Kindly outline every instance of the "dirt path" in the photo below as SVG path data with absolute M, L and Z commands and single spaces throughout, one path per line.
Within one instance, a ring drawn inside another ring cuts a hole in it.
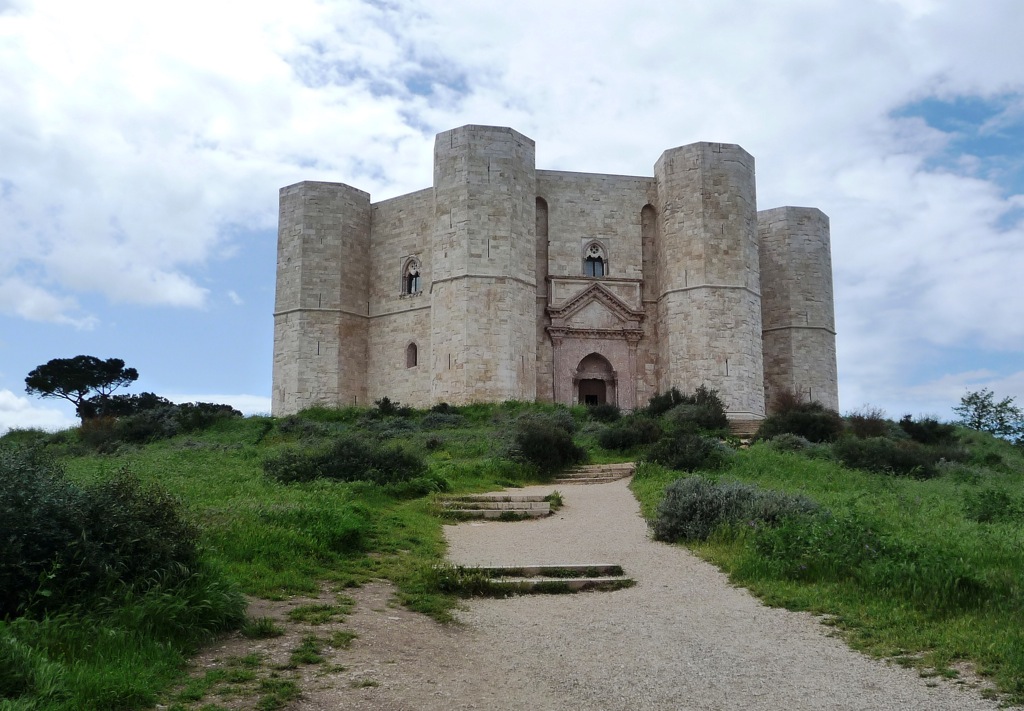
M 850 650 L 813 616 L 765 607 L 745 591 L 729 586 L 723 573 L 680 548 L 650 541 L 636 501 L 624 480 L 602 485 L 559 486 L 567 506 L 552 517 L 536 521 L 468 523 L 445 527 L 452 561 L 460 564 L 619 563 L 638 584 L 633 588 L 613 592 L 469 600 L 458 616 L 463 625 L 442 625 L 392 604 L 390 584 L 376 583 L 351 592 L 356 608 L 341 626 L 360 635 L 347 650 L 328 650 L 330 664 L 301 667 L 303 697 L 287 707 L 306 710 L 349 709 L 400 711 L 482 709 L 543 711 L 570 708 L 605 710 L 647 709 L 858 710 L 980 711 L 999 708 L 995 702 L 982 699 L 977 688 L 921 677 L 916 671 L 873 660 Z M 294 647 L 295 639 L 267 643 Z M 549 492 L 552 487 L 535 487 L 529 491 Z

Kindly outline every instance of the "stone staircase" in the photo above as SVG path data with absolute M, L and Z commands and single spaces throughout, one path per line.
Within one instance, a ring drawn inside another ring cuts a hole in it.
M 543 495 L 510 494 L 504 493 L 485 493 L 448 497 L 441 500 L 441 507 L 445 514 L 452 518 L 462 519 L 477 518 L 515 520 L 548 516 L 552 512 L 550 504 Z
M 635 581 L 625 576 L 622 566 L 609 564 L 568 564 L 564 565 L 533 565 L 513 567 L 483 566 L 449 568 L 445 573 L 449 578 L 449 586 L 466 595 L 506 596 L 520 594 L 559 594 L 594 590 L 599 591 L 617 590 L 633 586 Z
M 605 483 L 632 476 L 635 471 L 635 462 L 625 462 L 623 463 L 584 465 L 568 470 L 554 479 L 553 484 L 596 484 Z
M 730 434 L 740 439 L 752 439 L 755 435 L 762 421 L 763 420 L 729 420 L 729 428 Z

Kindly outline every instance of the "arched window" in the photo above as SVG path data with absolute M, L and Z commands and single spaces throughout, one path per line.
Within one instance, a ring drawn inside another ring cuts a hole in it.
M 607 271 L 607 262 L 604 251 L 601 245 L 595 242 L 591 242 L 587 247 L 584 254 L 583 267 L 583 275 L 589 277 L 602 277 L 606 275 Z
M 407 346 L 406 353 L 406 368 L 412 368 L 418 366 L 418 349 L 416 343 L 411 343 Z
M 403 294 L 415 294 L 420 292 L 422 288 L 421 281 L 420 264 L 417 258 L 411 258 L 406 264 L 403 276 Z

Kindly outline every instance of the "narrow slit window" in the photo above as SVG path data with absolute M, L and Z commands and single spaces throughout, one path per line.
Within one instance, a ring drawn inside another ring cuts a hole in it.
M 406 368 L 412 368 L 418 366 L 418 349 L 416 343 L 411 343 L 407 346 L 406 353 Z

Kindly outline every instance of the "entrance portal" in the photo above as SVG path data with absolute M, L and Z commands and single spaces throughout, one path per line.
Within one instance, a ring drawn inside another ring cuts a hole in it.
M 616 374 L 608 360 L 603 356 L 597 353 L 591 353 L 580 361 L 573 379 L 575 395 L 574 400 L 580 404 L 589 405 L 597 405 L 609 403 L 617 404 L 616 393 Z
M 579 380 L 579 403 L 586 405 L 597 405 L 606 404 L 607 400 L 607 388 L 604 380 L 592 379 Z

